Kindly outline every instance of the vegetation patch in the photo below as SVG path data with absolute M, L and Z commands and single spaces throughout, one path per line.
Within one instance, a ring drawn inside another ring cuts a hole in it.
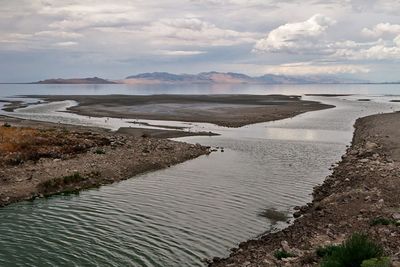
M 99 155 L 106 154 L 106 152 L 102 149 L 101 148 L 97 148 L 94 152 L 94 153 Z
M 295 257 L 295 255 L 291 253 L 287 252 L 283 250 L 277 250 L 276 252 L 275 250 L 274 257 L 277 258 L 279 260 L 286 258 L 293 257 Z
M 361 265 L 361 267 L 390 267 L 391 265 L 390 258 L 386 257 L 383 257 L 379 258 L 373 258 L 368 260 L 364 260 Z
M 336 248 L 331 247 L 330 249 L 326 250 L 322 260 L 321 267 L 360 267 L 363 263 L 368 260 L 375 259 L 380 259 L 384 256 L 384 252 L 382 246 L 369 239 L 367 235 L 363 234 L 355 233 L 347 240 L 342 244 L 335 247 Z
M 321 257 L 321 258 L 332 255 L 334 251 L 338 250 L 339 248 L 339 246 L 335 245 L 327 245 L 329 246 L 322 247 L 318 247 L 316 251 L 317 256 Z
M 69 158 L 81 153 L 83 153 L 94 147 L 99 147 L 111 144 L 109 140 L 98 135 L 87 132 L 66 132 L 61 129 L 38 129 L 18 127 L 12 127 L 5 123 L 0 129 L 0 166 L 14 165 L 18 165 L 28 161 L 37 161 L 42 158 Z
M 87 179 L 87 178 L 81 175 L 81 174 L 77 172 L 71 175 L 60 177 L 45 181 L 39 184 L 38 187 L 45 193 L 56 191 L 59 189 L 81 182 Z
M 384 225 L 394 225 L 398 226 L 399 225 L 397 221 L 396 220 L 383 217 L 378 217 L 373 219 L 372 219 L 370 223 L 371 226 Z

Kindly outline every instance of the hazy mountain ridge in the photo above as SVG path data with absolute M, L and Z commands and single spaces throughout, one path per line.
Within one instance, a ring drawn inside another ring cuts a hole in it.
M 324 84 L 347 83 L 368 83 L 368 81 L 349 79 L 333 76 L 320 76 L 316 75 L 312 76 L 298 76 L 278 75 L 270 74 L 254 77 L 239 73 L 227 72 L 228 73 L 218 72 L 204 72 L 197 74 L 173 74 L 165 72 L 154 72 L 152 73 L 143 73 L 126 77 L 126 79 L 119 82 L 124 83 L 144 83 L 148 82 L 155 83 L 174 83 L 178 82 L 180 83 L 184 82 L 201 83 L 244 83 L 267 84 L 316 84 L 320 83 Z
M 211 72 L 204 72 L 197 74 L 176 74 L 165 72 L 142 73 L 129 76 L 121 80 L 109 80 L 96 77 L 90 78 L 80 78 L 64 79 L 60 78 L 54 79 L 48 79 L 32 83 L 35 84 L 164 84 L 186 83 L 207 84 L 334 84 L 357 83 L 370 83 L 369 81 L 350 79 L 334 76 L 313 75 L 307 76 L 295 76 L 283 75 L 267 74 L 260 76 L 253 77 L 245 74 L 230 72 L 219 72 L 213 71 Z
M 80 78 L 64 79 L 60 78 L 54 79 L 49 79 L 36 82 L 33 83 L 36 84 L 114 84 L 116 83 L 105 79 L 94 77 L 92 78 Z

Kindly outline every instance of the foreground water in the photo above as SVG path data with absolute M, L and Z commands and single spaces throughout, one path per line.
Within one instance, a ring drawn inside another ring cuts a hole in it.
M 396 97 L 394 91 L 363 95 L 338 98 L 309 98 L 336 105 L 338 108 L 307 113 L 294 118 L 274 122 L 257 124 L 236 129 L 228 129 L 205 124 L 191 125 L 196 128 L 204 127 L 223 134 L 217 137 L 191 137 L 180 140 L 223 147 L 225 152 L 217 152 L 167 169 L 138 176 L 132 179 L 108 186 L 82 192 L 78 195 L 59 196 L 11 205 L 0 210 L 0 266 L 203 266 L 202 258 L 227 256 L 229 248 L 244 240 L 255 237 L 266 231 L 286 226 L 283 222 L 279 223 L 260 216 L 260 212 L 270 208 L 289 214 L 294 206 L 309 202 L 313 186 L 321 182 L 328 173 L 330 165 L 338 160 L 351 140 L 354 120 L 359 117 L 380 112 L 387 112 L 399 109 L 400 105 L 387 102 Z M 358 98 L 371 98 L 373 102 L 362 102 L 354 101 Z M 44 116 L 36 110 L 30 116 Z M 246 93 L 257 93 L 249 88 Z M 88 118 L 80 118 L 83 122 Z

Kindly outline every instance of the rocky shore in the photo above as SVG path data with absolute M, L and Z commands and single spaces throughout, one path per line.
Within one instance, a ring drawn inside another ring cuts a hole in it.
M 80 127 L 55 125 L 0 117 L 0 206 L 4 206 L 14 202 L 52 195 L 58 193 L 69 192 L 103 185 L 130 178 L 134 175 L 167 167 L 210 153 L 209 148 L 203 146 L 144 136 L 135 136 L 110 132 L 101 129 Z
M 400 112 L 399 113 L 381 114 L 358 119 L 355 125 L 355 131 L 352 144 L 334 169 L 332 174 L 325 180 L 323 184 L 314 188 L 313 202 L 301 207 L 296 207 L 294 215 L 297 219 L 287 228 L 281 231 L 267 234 L 256 240 L 252 240 L 241 243 L 238 248 L 232 249 L 231 255 L 225 259 L 214 258 L 209 265 L 214 267 L 227 266 L 318 266 L 321 259 L 316 252 L 318 248 L 333 244 L 339 244 L 355 232 L 364 233 L 383 246 L 386 255 L 390 257 L 392 266 L 400 266 L 400 136 Z M 276 251 L 283 251 L 291 256 L 277 260 Z

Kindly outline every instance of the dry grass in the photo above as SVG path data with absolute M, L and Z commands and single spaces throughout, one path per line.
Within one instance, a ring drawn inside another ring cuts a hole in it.
M 4 126 L 0 128 L 0 165 L 17 165 L 29 160 L 36 161 L 42 158 L 67 158 L 77 154 L 85 152 L 94 147 L 109 145 L 109 140 L 93 134 L 91 133 L 85 133 L 71 132 L 60 129 L 49 129 L 43 130 L 39 129 Z

